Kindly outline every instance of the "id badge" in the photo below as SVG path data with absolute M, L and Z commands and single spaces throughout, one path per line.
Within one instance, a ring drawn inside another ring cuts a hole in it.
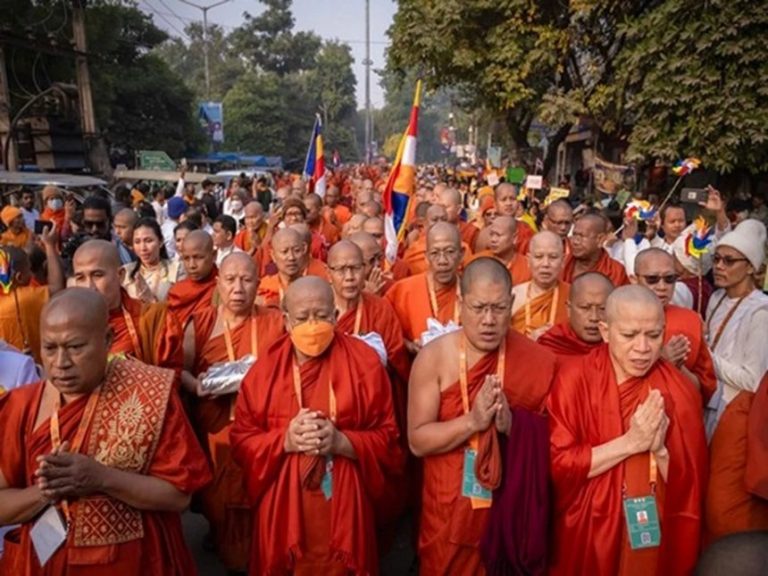
M 471 448 L 466 448 L 464 452 L 462 491 L 462 496 L 471 498 L 473 509 L 490 507 L 492 500 L 492 492 L 480 484 L 475 474 L 475 469 L 476 451 Z
M 624 498 L 623 503 L 629 541 L 632 550 L 656 547 L 660 545 L 661 531 L 656 500 L 652 494 L 644 497 L 630 498 Z
M 321 484 L 321 489 L 325 498 L 328 502 L 332 497 L 333 489 L 332 475 L 333 467 L 333 456 L 326 456 L 325 467 L 325 472 L 322 479 Z
M 67 540 L 67 527 L 58 509 L 54 506 L 49 506 L 35 523 L 30 531 L 30 536 L 37 556 L 41 566 L 44 566 L 47 562 L 54 554 Z

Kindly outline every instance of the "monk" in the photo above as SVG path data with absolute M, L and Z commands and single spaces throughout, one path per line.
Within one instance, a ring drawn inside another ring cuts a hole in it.
M 308 244 L 300 232 L 291 226 L 275 233 L 271 242 L 271 252 L 272 258 L 277 267 L 277 273 L 262 278 L 258 290 L 258 301 L 259 305 L 278 307 L 284 292 L 288 285 L 300 277 L 308 274 L 313 275 L 309 268 L 309 261 Z
M 234 243 L 236 247 L 253 256 L 254 256 L 262 244 L 267 234 L 268 225 L 265 219 L 264 210 L 262 206 L 259 202 L 252 201 L 245 205 L 244 210 L 244 228 L 238 232 L 235 238 Z
M 610 257 L 608 253 L 603 247 L 607 233 L 607 224 L 605 218 L 598 214 L 586 214 L 577 220 L 573 227 L 573 233 L 571 239 L 571 253 L 566 259 L 563 272 L 563 280 L 570 283 L 581 274 L 588 272 L 598 272 L 608 277 L 614 285 L 618 287 L 630 283 L 623 265 Z
M 364 214 L 354 213 L 343 227 L 341 236 L 344 238 L 347 238 L 353 234 L 363 231 L 362 230 L 363 225 L 367 219 L 367 216 L 363 215 Z
M 242 252 L 229 255 L 223 261 L 217 280 L 217 291 L 220 296 L 220 305 L 198 311 L 192 317 L 184 332 L 184 352 L 185 368 L 182 374 L 182 384 L 191 394 L 199 396 L 193 410 L 196 430 L 204 435 L 213 473 L 213 481 L 201 494 L 203 512 L 211 526 L 217 555 L 225 566 L 231 571 L 245 571 L 249 557 L 251 528 L 251 515 L 246 501 L 241 470 L 231 458 L 229 437 L 237 394 L 209 395 L 201 387 L 201 376 L 215 363 L 237 361 L 248 355 L 258 358 L 267 354 L 267 350 L 283 333 L 282 319 L 278 311 L 270 308 L 253 307 L 259 278 L 256 266 L 248 255 Z
M 333 291 L 327 282 L 317 277 L 303 277 L 288 285 L 282 307 L 288 334 L 277 341 L 247 374 L 240 393 L 231 434 L 233 456 L 244 472 L 248 498 L 252 507 L 254 528 L 249 573 L 254 576 L 266 574 L 324 575 L 375 574 L 378 570 L 375 525 L 381 502 L 388 502 L 389 477 L 401 470 L 403 458 L 399 446 L 390 385 L 378 356 L 367 344 L 336 329 Z
M 8 205 L 2 208 L 0 212 L 0 219 L 6 228 L 6 230 L 0 234 L 0 245 L 11 246 L 23 249 L 29 246 L 33 240 L 33 234 L 26 226 L 23 213 L 18 207 Z
M 514 329 L 535 341 L 556 324 L 567 321 L 567 302 L 569 297 L 570 285 L 559 279 L 563 264 L 563 247 L 560 238 L 552 232 L 542 231 L 533 236 L 529 246 L 528 261 L 532 277 L 531 281 L 516 285 L 513 287 L 512 325 Z
M 469 247 L 470 252 L 474 252 L 477 238 L 480 232 L 479 228 L 468 222 L 461 220 L 462 207 L 462 196 L 458 189 L 447 187 L 440 190 L 436 195 L 437 202 L 446 210 L 448 222 L 458 226 L 460 231 L 462 240 Z
M 39 237 L 45 249 L 47 264 L 47 286 L 34 286 L 31 265 L 28 254 L 21 249 L 12 246 L 0 247 L 0 272 L 8 275 L 10 282 L 8 293 L 0 287 L 0 339 L 31 356 L 40 363 L 40 334 L 39 330 L 40 314 L 49 297 L 64 288 L 65 282 L 63 268 L 57 252 L 58 232 L 55 227 L 45 229 Z
M 327 219 L 330 224 L 332 213 L 338 226 L 343 226 L 352 218 L 352 213 L 346 205 L 340 203 L 340 199 L 341 197 L 339 187 L 335 185 L 328 186 L 328 188 L 323 199 L 325 205 L 328 210 L 327 214 Z
M 314 257 L 311 248 L 307 258 L 306 270 L 308 275 L 318 276 L 327 280 L 328 276 L 325 261 L 327 257 L 327 249 L 321 259 Z M 314 239 L 319 237 L 317 234 L 311 232 L 307 224 L 302 222 L 291 225 L 290 227 L 298 232 L 305 243 L 310 246 Z
M 515 242 L 515 251 L 523 255 L 527 254 L 529 244 L 534 232 L 532 228 L 524 221 L 519 219 L 520 204 L 516 187 L 510 183 L 501 183 L 494 189 L 494 197 L 497 216 L 507 216 L 516 220 L 521 225 L 516 229 Z M 476 243 L 486 246 L 490 244 L 490 227 L 482 229 L 477 238 Z M 513 275 L 513 281 L 520 282 L 515 280 Z
M 587 273 L 576 278 L 570 288 L 567 309 L 568 321 L 559 323 L 539 337 L 537 342 L 549 349 L 556 354 L 561 362 L 566 359 L 582 357 L 603 343 L 599 327 L 600 323 L 605 321 L 606 300 L 615 287 L 608 278 L 598 273 Z
M 187 277 L 171 286 L 166 301 L 169 309 L 176 317 L 181 327 L 185 327 L 193 314 L 212 305 L 215 293 L 218 273 L 214 262 L 215 255 L 212 237 L 206 231 L 196 230 L 188 234 L 181 246 L 180 251 Z
M 426 239 L 429 229 L 439 222 L 447 222 L 455 226 L 456 224 L 449 221 L 448 213 L 444 206 L 437 204 L 428 206 L 425 212 L 425 225 L 416 235 L 415 239 L 404 252 L 402 261 L 407 267 L 410 275 L 426 272 L 428 268 L 428 262 L 426 244 Z M 468 243 L 462 240 L 462 247 L 463 251 L 462 266 L 468 264 L 472 256 L 472 251 Z
M 70 281 L 72 286 L 89 288 L 100 293 L 106 300 L 109 312 L 109 323 L 113 333 L 109 354 L 129 356 L 147 364 L 172 369 L 180 376 L 183 364 L 182 329 L 176 317 L 168 311 L 167 302 L 146 304 L 128 296 L 120 283 L 126 270 L 121 266 L 116 246 L 106 241 L 94 239 L 86 242 L 78 248 L 73 257 L 73 276 Z
M 431 342 L 420 351 L 414 363 L 409 384 L 408 435 L 412 452 L 423 460 L 424 470 L 418 551 L 421 575 L 484 574 L 478 544 L 489 518 L 489 500 L 479 501 L 462 494 L 462 469 L 469 448 L 479 460 L 489 462 L 482 469 L 491 471 L 476 480 L 495 489 L 500 484 L 501 460 L 497 436 L 510 434 L 512 423 L 511 408 L 537 412 L 542 410 L 555 370 L 554 355 L 509 328 L 511 316 L 511 279 L 507 270 L 496 259 L 478 258 L 467 267 L 461 281 L 461 329 Z M 537 488 L 546 492 L 547 480 L 544 476 Z M 540 431 L 546 447 L 546 425 Z
M 550 574 L 638 574 L 651 575 L 692 574 L 698 556 L 707 468 L 707 448 L 703 425 L 700 395 L 681 372 L 661 357 L 664 334 L 664 308 L 655 295 L 644 286 L 619 287 L 607 298 L 606 321 L 599 326 L 606 344 L 577 361 L 564 364 L 559 371 L 548 402 L 550 419 L 552 475 L 555 501 L 554 552 Z
M 338 228 L 324 218 L 322 213 L 323 205 L 323 199 L 315 193 L 309 193 L 304 198 L 304 204 L 307 211 L 306 222 L 312 233 L 320 236 L 323 240 L 326 246 L 326 250 L 338 241 L 340 236 Z
M 37 576 L 59 574 L 130 574 L 156 576 L 197 574 L 195 562 L 184 541 L 179 513 L 188 507 L 191 495 L 211 480 L 206 461 L 173 388 L 174 373 L 131 360 L 108 360 L 111 336 L 106 302 L 90 290 L 73 287 L 53 297 L 44 309 L 41 320 L 43 366 L 48 380 L 22 387 L 0 397 L 0 433 L 4 439 L 0 462 L 0 525 L 17 524 L 22 525 L 6 536 L 5 554 L 0 561 L 0 574 Z M 33 544 L 32 530 L 41 514 L 57 526 L 64 539 L 42 566 Z M 69 522 L 68 534 L 63 525 Z
M 542 229 L 556 233 L 561 238 L 566 256 L 570 255 L 570 242 L 568 238 L 569 233 L 573 224 L 574 217 L 572 208 L 566 199 L 559 199 L 548 205 L 545 211 L 542 221 Z
M 459 295 L 458 271 L 463 255 L 460 234 L 456 227 L 445 222 L 433 225 L 427 235 L 427 255 L 429 262 L 429 271 L 397 281 L 384 295 L 392 305 L 403 329 L 406 347 L 412 354 L 416 354 L 421 347 L 421 336 L 427 329 L 427 320 L 431 318 L 445 325 L 449 322 L 459 324 Z
M 384 271 L 384 251 L 380 244 L 369 234 L 364 232 L 358 232 L 349 236 L 347 239 L 359 247 L 363 255 L 365 282 L 364 291 L 381 296 L 391 287 L 394 282 L 393 273 Z
M 705 406 L 716 390 L 717 384 L 713 360 L 704 336 L 704 324 L 700 316 L 692 310 L 672 305 L 671 302 L 677 277 L 673 255 L 660 248 L 649 248 L 638 253 L 635 260 L 633 282 L 645 286 L 655 293 L 663 305 L 665 314 L 665 331 L 662 357 L 680 369 L 700 392 Z
M 763 378 L 756 392 L 742 391 L 728 404 L 720 420 L 710 445 L 710 472 L 706 498 L 705 543 L 709 544 L 727 535 L 743 532 L 768 531 L 768 437 L 765 426 L 768 416 L 768 372 Z
M 516 249 L 518 231 L 526 225 L 520 225 L 514 217 L 498 215 L 489 228 L 489 247 L 492 254 L 504 263 L 512 276 L 514 285 L 525 283 L 531 279 L 531 273 L 527 257 Z

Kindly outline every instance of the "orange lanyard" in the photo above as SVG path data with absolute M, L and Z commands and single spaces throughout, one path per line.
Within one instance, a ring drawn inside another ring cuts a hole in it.
M 224 320 L 224 335 L 229 361 L 233 362 L 237 359 L 235 352 L 228 321 Z M 252 315 L 249 319 L 250 323 L 251 347 L 251 353 L 254 358 L 258 359 L 258 340 L 256 320 Z
M 361 294 L 358 300 L 356 311 L 355 321 L 354 326 L 353 335 L 359 335 L 361 327 L 362 320 L 363 306 L 363 299 Z
M 436 294 L 434 286 L 434 282 L 431 275 L 428 272 L 426 275 L 427 285 L 431 309 L 433 318 L 438 319 L 439 308 L 438 306 Z M 454 312 L 453 319 L 455 324 L 459 326 L 459 311 L 458 300 L 460 297 L 460 286 L 457 278 L 456 285 L 456 295 L 457 299 L 454 305 Z
M 135 325 L 131 316 L 123 306 L 122 311 L 124 319 L 134 351 L 134 357 L 140 360 L 144 361 L 143 355 Z
M 530 298 L 531 283 L 529 283 L 526 291 L 525 314 L 525 325 L 526 333 L 529 334 L 533 329 L 531 321 L 531 296 Z M 554 288 L 554 292 L 553 299 L 548 321 L 549 325 L 554 325 L 559 297 L 559 285 Z
M 294 389 L 298 404 L 299 404 L 299 408 L 303 408 L 300 368 L 294 360 L 292 364 L 293 381 Z M 335 423 L 337 414 L 337 408 L 336 399 L 331 379 L 330 378 L 328 383 L 329 391 L 329 402 L 330 420 Z
M 655 494 L 658 475 L 658 468 L 657 461 L 653 453 L 649 451 L 649 483 L 651 491 L 651 494 Z M 626 480 L 624 480 L 622 484 L 622 496 L 626 498 L 627 489 Z M 648 394 L 650 394 L 651 390 L 650 384 L 648 387 Z
M 98 388 L 92 392 L 86 406 L 75 436 L 69 450 L 70 453 L 78 453 L 84 440 L 86 432 L 92 420 L 100 394 L 101 387 Z M 60 448 L 62 443 L 61 438 L 59 418 L 58 412 L 61 406 L 61 395 L 59 394 L 54 406 L 54 410 L 50 419 L 50 434 L 52 446 L 54 452 Z M 67 521 L 68 526 L 71 522 L 71 517 L 69 509 L 68 501 L 65 499 L 61 501 L 61 507 Z

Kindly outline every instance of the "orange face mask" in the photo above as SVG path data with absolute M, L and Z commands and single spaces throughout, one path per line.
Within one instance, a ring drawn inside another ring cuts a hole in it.
M 314 357 L 320 356 L 330 345 L 334 337 L 334 325 L 328 321 L 308 321 L 293 327 L 290 333 L 290 337 L 294 345 L 299 351 L 307 356 Z

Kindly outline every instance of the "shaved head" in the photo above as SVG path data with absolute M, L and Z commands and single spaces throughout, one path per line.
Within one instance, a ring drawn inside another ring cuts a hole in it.
M 632 282 L 648 288 L 657 296 L 663 306 L 667 306 L 673 298 L 677 276 L 674 257 L 660 248 L 649 248 L 639 252 L 635 259 L 634 274 L 631 278 Z
M 573 226 L 573 233 L 571 237 L 571 244 L 573 257 L 578 260 L 585 260 L 589 261 L 595 259 L 602 250 L 607 230 L 607 222 L 605 218 L 597 214 L 586 214 L 577 220 Z
M 232 268 L 241 268 L 253 274 L 257 274 L 258 270 L 253 260 L 247 253 L 241 252 L 233 252 L 224 258 L 220 266 L 220 271 L 222 274 Z
M 505 292 L 511 294 L 512 288 L 512 279 L 508 269 L 495 258 L 485 257 L 481 257 L 474 260 L 467 265 L 463 272 L 460 285 L 462 297 L 471 293 L 475 285 L 481 282 L 500 284 Z
M 80 288 L 70 288 L 55 294 L 43 308 L 40 320 L 41 346 L 41 357 L 48 379 L 58 391 L 66 397 L 71 398 L 90 393 L 102 383 L 106 372 L 107 362 L 112 336 L 108 320 L 108 308 L 105 301 L 91 290 Z
M 463 248 L 461 242 L 461 237 L 457 226 L 446 222 L 438 222 L 428 230 L 426 243 L 428 267 L 433 279 L 437 285 L 442 286 L 453 285 L 457 278 L 457 273 L 463 258 Z
M 516 243 L 517 222 L 514 217 L 502 215 L 498 215 L 493 221 L 489 229 L 489 242 L 488 246 L 494 255 L 508 262 L 514 257 L 516 250 Z
M 227 308 L 231 313 L 241 317 L 250 316 L 253 309 L 259 283 L 258 270 L 251 257 L 243 252 L 236 252 L 225 257 L 221 264 L 217 281 L 217 289 L 223 306 Z
M 494 189 L 494 197 L 497 213 L 505 216 L 516 217 L 519 204 L 517 197 L 517 190 L 515 186 L 509 183 L 501 183 Z
M 614 290 L 614 286 L 611 280 L 606 276 L 597 272 L 589 272 L 579 276 L 571 283 L 570 295 L 578 294 L 583 290 L 599 290 L 605 293 L 605 301 L 610 293 Z
M 612 282 L 604 275 L 594 272 L 590 272 L 579 276 L 574 280 L 571 286 L 568 303 L 568 313 L 570 326 L 580 339 L 591 344 L 595 344 L 601 341 L 600 323 L 606 321 L 606 300 L 614 288 Z
M 94 239 L 86 242 L 79 247 L 74 254 L 72 263 L 73 271 L 71 285 L 80 288 L 89 288 L 98 292 L 104 297 L 110 310 L 118 309 L 122 302 L 121 283 L 126 270 L 122 268 L 117 248 L 114 244 L 100 239 Z
M 129 208 L 123 208 L 116 213 L 114 217 L 114 222 L 116 223 L 120 221 L 133 225 L 138 220 L 138 216 L 134 210 Z
M 345 239 L 336 243 L 329 251 L 327 261 L 332 286 L 338 303 L 343 310 L 345 302 L 348 305 L 358 300 L 365 284 L 366 275 L 362 250 L 352 242 Z
M 636 257 L 634 265 L 634 273 L 637 275 L 645 274 L 647 269 L 653 267 L 658 262 L 662 262 L 674 266 L 674 261 L 673 256 L 660 248 L 652 247 L 640 251 Z
M 271 242 L 271 249 L 272 257 L 278 269 L 279 273 L 285 276 L 290 280 L 294 280 L 302 274 L 308 262 L 309 245 L 300 232 L 292 227 L 289 227 L 278 231 L 273 236 Z
M 542 231 L 532 237 L 529 247 L 528 259 L 533 281 L 536 285 L 548 289 L 557 284 L 564 264 L 564 253 L 562 240 L 557 234 L 547 231 Z
M 427 235 L 427 249 L 429 250 L 430 246 L 441 240 L 445 240 L 449 241 L 459 249 L 461 246 L 461 238 L 459 230 L 456 226 L 446 222 L 438 222 L 433 226 L 431 227 Z
M 542 227 L 546 230 L 556 233 L 562 239 L 566 239 L 573 223 L 573 210 L 567 201 L 560 199 L 550 204 L 546 209 L 544 218 L 542 222 Z
M 562 256 L 563 250 L 562 243 L 559 236 L 553 232 L 543 231 L 534 235 L 531 240 L 529 245 L 531 249 L 540 247 L 545 248 L 550 248 L 558 251 Z
M 503 342 L 511 324 L 512 293 L 512 278 L 506 267 L 495 258 L 481 257 L 471 262 L 466 268 L 461 280 L 461 322 L 463 330 L 469 344 L 478 351 L 487 352 L 497 349 Z
M 295 223 L 289 226 L 297 232 L 298 232 L 303 241 L 310 247 L 312 240 L 312 233 L 308 225 L 304 222 Z
M 383 249 L 373 236 L 364 232 L 359 232 L 351 235 L 348 239 L 360 248 L 362 252 L 365 271 L 365 277 L 368 278 L 374 267 L 378 267 L 381 264 L 383 256 Z
M 444 206 L 437 204 L 428 206 L 425 215 L 428 229 L 439 222 L 450 222 L 447 210 Z
M 87 255 L 98 255 L 102 263 L 117 268 L 121 267 L 121 263 L 117 247 L 112 243 L 105 240 L 97 239 L 93 239 L 87 241 L 76 250 L 73 259 L 73 267 L 77 267 L 76 263 L 79 257 L 83 257 Z
M 245 205 L 244 211 L 244 215 L 246 218 L 250 217 L 254 217 L 263 216 L 264 212 L 263 207 L 260 202 L 252 201 Z
M 192 230 L 185 238 L 182 248 L 191 247 L 193 246 L 200 249 L 213 251 L 214 247 L 212 238 L 210 234 L 202 230 Z
M 356 244 L 349 240 L 341 240 L 332 246 L 328 253 L 327 262 L 330 266 L 337 260 L 349 257 L 351 256 L 357 259 L 359 259 L 362 264 L 363 254 L 361 248 Z M 368 238 L 372 238 L 368 234 Z
M 213 270 L 215 259 L 213 240 L 210 234 L 201 230 L 192 230 L 185 238 L 181 246 L 180 251 L 183 264 L 188 277 L 195 281 L 206 280 Z
M 624 311 L 628 308 L 642 308 L 654 311 L 663 319 L 664 317 L 663 309 L 659 300 L 654 293 L 645 287 L 635 285 L 633 286 L 622 286 L 613 290 L 609 296 L 606 303 L 606 322 L 609 324 L 620 319 Z
M 381 240 L 384 236 L 385 231 L 384 222 L 382 218 L 376 217 L 370 217 L 366 219 L 362 226 L 362 231 L 370 234 L 378 240 Z
M 321 278 L 314 276 L 306 276 L 298 279 L 290 284 L 286 290 L 282 306 L 289 319 L 297 320 L 302 318 L 299 311 L 307 307 L 321 309 L 328 313 L 329 318 L 335 318 L 334 294 L 330 284 Z
M 462 197 L 460 191 L 454 188 L 447 187 L 440 190 L 436 196 L 440 205 L 445 209 L 448 221 L 455 224 L 458 223 L 462 207 Z
M 362 231 L 363 225 L 367 219 L 366 215 L 356 213 L 352 215 L 345 225 L 344 223 L 342 236 L 348 237 L 354 234 Z

